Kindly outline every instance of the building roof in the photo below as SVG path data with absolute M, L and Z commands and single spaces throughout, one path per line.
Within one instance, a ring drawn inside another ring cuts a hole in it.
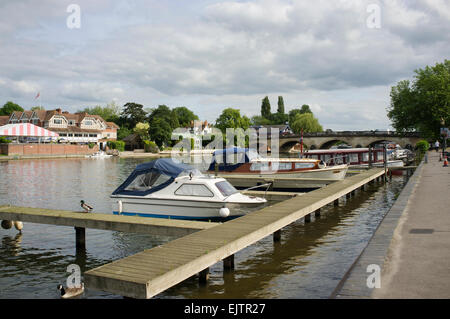
M 8 124 L 10 116 L 0 116 L 0 126 L 2 126 L 6 124 Z

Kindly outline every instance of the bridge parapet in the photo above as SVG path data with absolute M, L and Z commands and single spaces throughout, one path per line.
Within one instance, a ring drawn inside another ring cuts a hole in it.
M 421 137 L 421 132 L 405 132 L 383 131 L 339 131 L 335 132 L 326 132 L 304 133 L 302 137 L 336 137 L 353 136 L 351 137 L 360 136 L 368 136 L 372 137 L 374 136 L 381 137 L 385 136 L 386 137 Z M 291 134 L 289 135 L 283 135 L 279 138 L 287 138 L 300 137 L 300 134 Z

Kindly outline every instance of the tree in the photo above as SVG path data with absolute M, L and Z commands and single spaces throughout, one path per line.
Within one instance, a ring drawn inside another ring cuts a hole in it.
M 172 130 L 169 123 L 165 120 L 161 118 L 157 117 L 154 117 L 150 125 L 149 132 L 149 134 L 151 138 L 160 148 L 162 147 L 165 142 L 166 144 L 171 140 Z
M 301 114 L 310 113 L 312 114 L 312 112 L 309 106 L 305 104 L 300 107 L 302 108 L 295 108 L 290 111 L 289 112 L 289 121 L 290 123 L 293 122 L 294 119 L 297 114 Z
M 142 141 L 150 139 L 149 138 L 149 124 L 145 122 L 138 122 L 133 130 L 133 132 L 138 135 L 139 135 Z
M 43 106 L 34 106 L 33 108 L 32 106 L 30 110 L 33 111 L 45 110 Z
M 400 132 L 415 130 L 421 132 L 424 137 L 434 139 L 439 137 L 440 128 L 443 122 L 446 127 L 450 126 L 450 60 L 446 60 L 442 63 L 436 63 L 434 67 L 427 66 L 423 69 L 414 70 L 415 74 L 412 82 L 405 80 L 398 82 L 396 86 L 392 87 L 390 97 L 391 97 L 390 106 L 387 108 L 388 116 L 392 122 L 393 127 Z
M 180 127 L 187 127 L 190 125 L 191 121 L 199 120 L 198 116 L 193 113 L 192 111 L 185 107 L 177 107 L 173 109 L 173 111 L 177 116 L 179 123 Z
M 279 96 L 278 99 L 278 106 L 277 113 L 282 114 L 286 113 L 285 112 L 284 101 L 282 96 Z
M 303 128 L 303 132 L 322 132 L 323 130 L 322 126 L 319 123 L 318 119 L 314 117 L 315 116 L 311 113 L 307 112 L 307 113 L 295 115 L 294 119 L 290 125 L 294 132 L 298 134 L 300 133 Z
M 263 125 L 268 125 L 272 124 L 272 121 L 269 119 L 263 117 L 259 115 L 257 115 L 252 117 L 251 118 L 251 124 L 256 126 Z
M 262 100 L 261 111 L 261 116 L 267 119 L 270 119 L 271 113 L 271 109 L 270 102 L 268 96 L 267 96 Z
M 104 106 L 106 107 L 103 107 L 99 105 L 90 108 L 88 107 L 78 112 L 85 112 L 92 115 L 98 115 L 102 117 L 105 121 L 117 121 L 120 115 L 120 113 L 119 106 L 116 105 L 114 101 Z
M 160 105 L 152 111 L 148 117 L 148 122 L 150 126 L 149 134 L 151 139 L 155 141 L 160 148 L 164 144 L 170 144 L 173 130 L 180 126 L 176 112 L 165 105 Z
M 146 118 L 146 113 L 143 109 L 143 105 L 129 102 L 124 105 L 124 109 L 121 113 L 120 118 L 122 125 L 126 126 L 127 128 L 131 129 L 135 127 L 137 123 L 142 122 L 144 122 Z
M 239 109 L 226 108 L 216 120 L 216 127 L 220 129 L 225 136 L 227 128 L 241 128 L 245 131 L 250 125 L 250 119 L 246 116 L 241 116 Z
M 12 102 L 13 101 L 9 101 L 5 103 L 1 109 L 0 107 L 0 116 L 7 116 L 11 115 L 14 111 L 18 111 L 23 112 L 24 110 L 22 107 L 17 104 Z

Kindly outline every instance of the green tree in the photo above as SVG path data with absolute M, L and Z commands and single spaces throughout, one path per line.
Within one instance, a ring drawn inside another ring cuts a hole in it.
M 294 132 L 298 134 L 300 133 L 303 128 L 303 132 L 322 132 L 323 130 L 322 126 L 319 123 L 318 119 L 314 117 L 315 116 L 311 113 L 306 113 L 302 114 L 297 114 L 290 125 Z
M 282 114 L 286 113 L 285 112 L 285 109 L 283 97 L 282 96 L 278 96 L 278 104 L 277 113 Z
M 24 110 L 21 106 L 17 104 L 12 102 L 13 101 L 9 101 L 5 103 L 1 109 L 0 107 L 0 116 L 4 116 L 11 115 L 14 111 L 18 111 L 23 112 Z
M 142 141 L 150 139 L 149 138 L 149 124 L 145 122 L 138 122 L 133 130 L 133 132 L 138 135 L 139 135 Z
M 33 111 L 45 110 L 44 107 L 40 106 L 34 106 L 33 108 L 32 106 L 30 110 Z
M 193 112 L 186 107 L 181 106 L 183 107 L 177 107 L 172 110 L 176 115 L 178 119 L 180 127 L 187 127 L 190 125 L 191 121 L 199 120 L 198 116 L 193 113 Z
M 309 106 L 310 105 L 305 104 L 300 107 L 302 108 L 295 108 L 290 111 L 289 112 L 289 121 L 290 123 L 293 122 L 294 119 L 297 114 L 301 114 L 310 113 L 312 114 L 312 112 Z
M 120 115 L 120 108 L 113 100 L 110 104 L 109 102 L 105 107 L 103 107 L 99 105 L 92 107 L 88 107 L 78 112 L 85 112 L 92 115 L 98 115 L 102 117 L 105 121 L 112 121 L 116 122 L 119 119 Z
M 151 122 L 149 130 L 149 134 L 151 138 L 160 148 L 165 144 L 169 143 L 170 139 L 171 141 L 172 129 L 170 125 L 169 122 L 162 118 L 156 117 L 154 117 Z
M 226 135 L 226 128 L 241 128 L 245 131 L 250 125 L 250 119 L 246 116 L 241 116 L 239 109 L 226 108 L 216 120 L 216 127 L 220 129 Z
M 267 96 L 262 100 L 261 109 L 261 116 L 267 119 L 270 119 L 271 113 L 271 109 L 270 102 L 268 96 Z
M 415 130 L 421 132 L 424 137 L 434 139 L 439 137 L 440 128 L 443 121 L 445 126 L 450 126 L 450 60 L 446 60 L 442 63 L 436 63 L 434 67 L 427 66 L 423 69 L 414 70 L 415 74 L 412 82 L 405 80 L 398 82 L 396 86 L 392 87 L 390 97 L 391 97 L 390 106 L 387 108 L 388 116 L 392 122 L 393 127 L 400 132 Z
M 251 118 L 251 124 L 256 126 L 261 125 L 268 125 L 272 124 L 272 121 L 269 119 L 263 117 L 259 115 L 257 115 L 252 117 Z
M 129 102 L 124 105 L 124 108 L 120 116 L 120 121 L 122 125 L 128 127 L 126 128 L 133 129 L 136 125 L 136 124 L 140 122 L 144 122 L 146 119 L 146 113 L 143 109 L 143 105 Z

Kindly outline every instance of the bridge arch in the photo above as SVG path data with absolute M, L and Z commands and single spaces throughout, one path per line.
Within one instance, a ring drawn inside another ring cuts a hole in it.
M 346 139 L 338 139 L 334 138 L 324 142 L 324 143 L 321 144 L 319 148 L 322 149 L 330 149 L 331 147 L 339 142 L 342 142 L 348 145 L 352 146 L 351 141 L 350 141 Z

